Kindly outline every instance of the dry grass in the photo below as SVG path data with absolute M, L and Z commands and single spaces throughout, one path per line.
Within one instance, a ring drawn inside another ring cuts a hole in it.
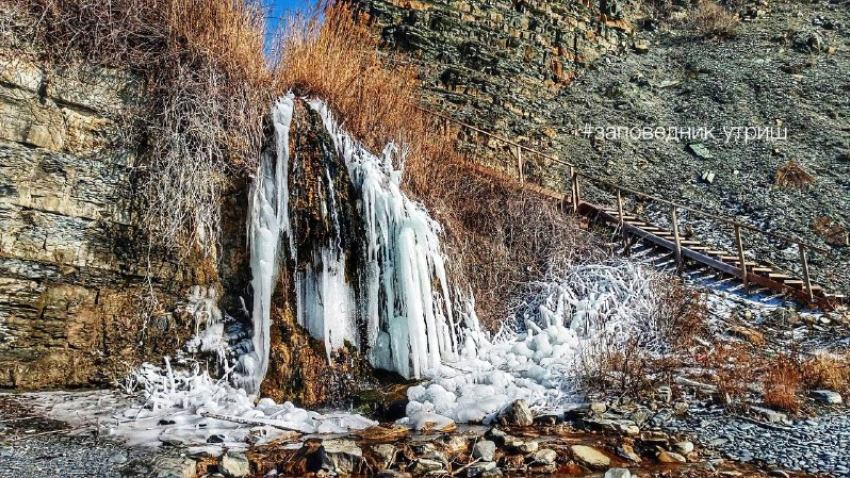
M 781 354 L 768 366 L 763 383 L 764 391 L 764 402 L 768 407 L 780 410 L 794 412 L 799 411 L 801 404 L 799 397 L 802 386 L 802 377 L 797 363 L 787 355 Z
M 845 394 L 850 393 L 850 354 L 834 355 L 819 354 L 803 360 L 800 366 L 800 372 L 803 384 L 807 390 L 814 390 L 823 389 L 835 391 Z
M 774 179 L 774 184 L 778 187 L 786 189 L 791 188 L 801 188 L 815 183 L 815 178 L 804 170 L 797 162 L 790 160 L 776 171 Z
M 123 110 L 119 119 L 130 147 L 144 146 L 139 171 L 139 190 L 146 203 L 140 212 L 153 244 L 186 253 L 200 245 L 200 250 L 213 252 L 219 233 L 219 202 L 232 168 L 253 168 L 262 143 L 262 121 L 268 104 L 270 77 L 264 54 L 264 17 L 259 4 L 240 1 L 193 0 L 115 0 L 105 3 L 98 0 L 0 0 L 3 10 L 16 18 L 3 22 L 3 40 L 24 38 L 40 49 L 57 68 L 80 63 L 119 68 L 131 72 L 144 79 L 144 100 L 134 109 Z
M 689 28 L 698 35 L 703 37 L 726 38 L 735 36 L 739 22 L 739 18 L 732 12 L 718 3 L 712 0 L 699 0 L 695 6 L 694 11 L 689 16 Z

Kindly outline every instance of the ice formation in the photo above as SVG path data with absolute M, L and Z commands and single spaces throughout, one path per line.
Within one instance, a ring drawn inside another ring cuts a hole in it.
M 242 358 L 242 369 L 252 371 L 252 390 L 258 390 L 268 368 L 270 306 L 277 272 L 287 258 L 303 265 L 294 272 L 297 319 L 313 337 L 324 341 L 328 356 L 348 343 L 362 350 L 374 366 L 417 378 L 438 370 L 442 361 L 457 359 L 459 326 L 455 321 L 439 239 L 440 228 L 423 207 L 407 198 L 400 188 L 401 168 L 395 169 L 394 163 L 404 163 L 396 147 L 390 143 L 380 155 L 373 154 L 341 129 L 325 104 L 317 100 L 309 101 L 310 108 L 319 115 L 333 143 L 333 151 L 324 151 L 326 156 L 323 183 L 327 188 L 321 212 L 335 235 L 323 243 L 313 243 L 311 257 L 298 257 L 299 237 L 291 225 L 293 220 L 289 206 L 290 182 L 291 159 L 288 148 L 288 132 L 294 108 L 294 98 L 290 95 L 278 101 L 273 108 L 277 145 L 276 155 L 264 155 L 252 192 L 249 229 L 254 295 L 253 319 L 255 352 Z M 341 245 L 347 238 L 340 237 L 343 206 L 331 174 L 331 164 L 343 164 L 356 196 L 357 212 L 362 229 L 355 232 L 364 257 L 352 257 Z M 347 264 L 354 259 L 363 267 L 356 277 L 347 277 Z
M 142 394 L 140 399 L 130 400 L 111 391 L 39 393 L 30 395 L 27 403 L 46 412 L 50 417 L 67 422 L 75 426 L 96 424 L 110 435 L 126 440 L 129 445 L 158 446 L 163 443 L 203 448 L 209 453 L 220 453 L 224 449 L 245 448 L 250 444 L 261 444 L 283 438 L 295 438 L 295 433 L 344 433 L 377 425 L 376 422 L 359 415 L 347 413 L 332 413 L 322 414 L 298 408 L 289 402 L 278 404 L 268 398 L 260 399 L 230 385 L 226 379 L 214 379 L 196 364 L 178 370 L 166 359 L 164 368 L 145 363 L 124 380 L 125 391 Z
M 515 310 L 512 322 L 519 325 L 518 330 L 504 329 L 493 339 L 488 341 L 479 333 L 479 346 L 475 354 L 464 354 L 456 363 L 443 365 L 433 374 L 431 382 L 409 388 L 408 421 L 413 427 L 423 414 L 437 414 L 462 423 L 487 421 L 516 399 L 524 398 L 535 410 L 562 409 L 579 399 L 576 379 L 585 367 L 592 367 L 596 357 L 603 347 L 618 346 L 639 335 L 647 350 L 661 350 L 664 344 L 663 338 L 653 324 L 652 315 L 656 305 L 656 297 L 651 285 L 660 279 L 657 273 L 647 268 L 628 262 L 578 266 L 565 276 L 534 284 L 529 290 L 528 300 Z
M 252 287 L 254 291 L 253 312 L 253 353 L 240 356 L 240 367 L 244 377 L 242 384 L 251 392 L 259 391 L 260 384 L 267 373 L 271 322 L 270 313 L 272 293 L 277 280 L 281 235 L 290 236 L 288 173 L 289 157 L 289 131 L 294 110 L 294 97 L 290 94 L 277 101 L 272 110 L 272 116 L 275 132 L 276 154 L 265 153 L 260 163 L 260 168 L 251 190 L 248 232 L 252 278 Z

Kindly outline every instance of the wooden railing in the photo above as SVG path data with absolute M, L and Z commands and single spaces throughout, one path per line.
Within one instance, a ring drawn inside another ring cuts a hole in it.
M 683 265 L 682 240 L 679 229 L 679 212 L 684 211 L 731 227 L 734 232 L 734 242 L 740 267 L 737 274 L 743 282 L 745 289 L 749 291 L 750 281 L 741 231 L 745 230 L 753 232 L 768 238 L 797 246 L 798 257 L 803 277 L 804 291 L 811 301 L 814 297 L 813 282 L 810 274 L 807 251 L 814 251 L 828 255 L 829 250 L 804 241 L 781 234 L 764 230 L 752 225 L 669 200 L 631 188 L 617 184 L 611 181 L 583 172 L 574 164 L 538 150 L 440 113 L 417 106 L 422 111 L 445 122 L 456 125 L 461 128 L 481 134 L 505 144 L 515 151 L 515 158 L 518 175 L 517 179 L 520 185 L 526 185 L 527 179 L 523 169 L 528 155 L 567 168 L 570 183 L 569 202 L 574 213 L 578 213 L 582 205 L 580 179 L 584 179 L 590 184 L 600 189 L 611 189 L 616 196 L 616 205 L 621 228 L 625 217 L 623 195 L 625 193 L 666 205 L 670 208 L 670 213 L 675 246 L 675 259 L 680 271 Z

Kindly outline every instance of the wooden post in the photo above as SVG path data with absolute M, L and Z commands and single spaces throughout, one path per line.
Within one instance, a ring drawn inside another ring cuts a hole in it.
M 524 184 L 523 162 L 522 157 L 522 150 L 521 148 L 518 144 L 516 148 L 517 152 L 517 159 L 518 163 L 519 177 L 521 185 Z
M 805 248 L 804 244 L 798 244 L 800 258 L 802 263 L 803 275 L 804 283 L 806 292 L 809 298 L 809 300 L 813 300 L 812 284 L 811 283 L 810 276 Z
M 624 236 L 624 219 L 623 202 L 621 189 L 617 187 L 617 199 L 618 213 L 619 227 L 621 232 Z
M 570 167 L 571 174 L 572 190 L 572 194 L 573 212 L 577 214 L 579 209 L 580 199 L 580 195 L 578 179 L 578 175 L 574 168 Z
M 741 278 L 744 284 L 744 289 L 747 294 L 749 293 L 749 283 L 748 272 L 745 260 L 744 252 L 740 228 L 739 224 L 735 224 L 734 229 L 737 249 L 739 262 L 739 268 L 742 274 Z
M 677 209 L 675 205 L 671 205 L 672 229 L 674 237 L 675 250 L 674 251 L 675 259 L 677 266 L 677 272 L 682 272 L 684 264 L 681 247 L 681 239 L 679 234 L 678 221 Z

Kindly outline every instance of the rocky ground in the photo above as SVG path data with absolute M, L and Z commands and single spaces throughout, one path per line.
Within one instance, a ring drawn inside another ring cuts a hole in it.
M 563 157 L 581 166 L 583 171 L 610 179 L 620 184 L 731 217 L 770 231 L 785 233 L 831 249 L 830 255 L 812 257 L 812 269 L 819 280 L 841 290 L 850 291 L 850 249 L 846 240 L 850 220 L 850 24 L 850 10 L 844 1 L 834 0 L 810 2 L 761 0 L 757 2 L 739 2 L 743 16 L 733 38 L 708 38 L 696 34 L 690 20 L 696 13 L 692 7 L 673 7 L 670 21 L 646 20 L 639 25 L 632 51 L 601 58 L 592 70 L 561 90 L 560 110 L 547 113 L 558 120 L 553 142 Z M 636 139 L 625 133 L 601 138 L 596 128 L 645 128 L 713 129 L 714 139 Z M 795 252 L 785 243 L 764 241 L 749 233 L 744 236 L 748 249 L 758 249 L 762 257 L 798 272 Z M 775 172 L 791 159 L 815 178 L 815 183 L 801 189 L 776 187 Z M 786 128 L 787 140 L 746 140 L 735 132 L 728 141 L 722 129 L 735 127 Z M 732 234 L 709 222 L 694 222 L 686 213 L 679 218 L 693 225 L 696 235 L 732 246 Z M 587 198 L 610 202 L 612 195 L 602 195 L 586 185 Z M 627 206 L 652 209 L 652 205 L 631 203 Z M 835 237 L 827 239 L 824 232 L 831 227 Z M 668 207 L 659 207 L 660 215 L 669 215 Z

